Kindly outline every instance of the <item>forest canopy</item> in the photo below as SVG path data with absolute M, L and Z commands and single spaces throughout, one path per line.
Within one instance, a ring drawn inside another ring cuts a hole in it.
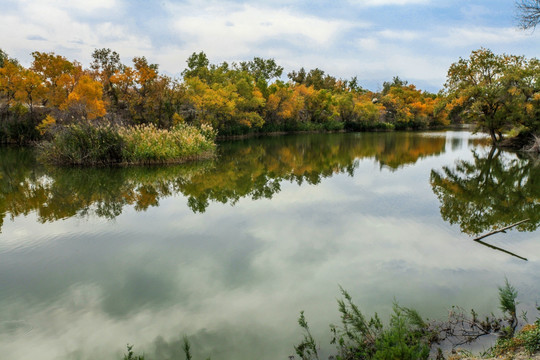
M 419 129 L 468 122 L 477 124 L 479 129 L 491 133 L 494 142 L 500 141 L 503 133 L 512 129 L 537 132 L 539 127 L 540 67 L 539 60 L 510 55 L 497 55 L 486 49 L 475 50 L 468 59 L 460 59 L 450 67 L 445 88 L 437 94 L 423 91 L 397 76 L 383 84 L 382 91 L 376 92 L 362 88 L 357 77 L 346 79 L 337 78 L 318 68 L 293 70 L 284 78 L 284 68 L 271 59 L 256 57 L 247 62 L 212 64 L 204 52 L 192 53 L 180 78 L 173 78 L 160 72 L 159 66 L 148 61 L 144 56 L 134 57 L 129 64 L 124 63 L 117 52 L 106 48 L 94 50 L 90 68 L 55 53 L 33 52 L 31 65 L 27 68 L 0 50 L 0 142 L 26 143 L 43 139 L 57 128 L 78 122 L 117 124 L 125 126 L 152 125 L 165 130 L 183 123 L 196 126 L 210 125 L 222 136 L 283 131 L 346 130 L 351 131 L 405 129 Z

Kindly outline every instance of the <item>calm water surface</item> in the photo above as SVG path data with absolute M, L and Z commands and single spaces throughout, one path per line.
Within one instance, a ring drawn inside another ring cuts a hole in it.
M 302 336 L 295 320 L 303 309 L 317 339 L 330 350 L 328 324 L 339 321 L 336 303 L 340 285 L 347 289 L 366 314 L 377 311 L 384 318 L 389 314 L 394 297 L 403 305 L 417 307 L 426 317 L 443 318 L 451 304 L 486 312 L 498 311 L 497 287 L 507 278 L 519 291 L 519 301 L 534 319 L 534 305 L 540 296 L 540 161 L 490 149 L 481 138 L 466 132 L 428 132 L 424 133 L 339 134 L 290 135 L 221 143 L 219 157 L 212 161 L 177 166 L 92 169 L 63 169 L 42 167 L 28 150 L 0 148 L 0 352 L 2 359 L 120 359 L 128 342 L 151 359 L 171 359 L 178 354 L 183 334 L 191 340 L 196 358 L 229 359 L 286 359 Z M 525 219 L 532 219 L 519 228 L 484 239 L 488 246 L 472 241 L 475 235 Z

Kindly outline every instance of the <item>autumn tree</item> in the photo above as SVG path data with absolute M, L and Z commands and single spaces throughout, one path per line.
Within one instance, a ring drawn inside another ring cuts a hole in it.
M 82 66 L 78 63 L 71 62 L 64 57 L 53 53 L 33 52 L 32 55 L 34 58 L 31 69 L 40 76 L 47 90 L 43 105 L 59 108 L 65 103 L 69 94 L 73 89 L 78 78 L 82 73 Z
M 42 83 L 42 79 L 33 71 L 22 66 L 15 60 L 10 58 L 6 55 L 3 61 L 3 65 L 0 69 L 0 121 L 0 142 L 15 142 L 21 144 L 31 140 L 36 140 L 39 134 L 35 128 L 39 120 L 34 111 L 34 106 L 43 100 L 45 93 L 45 89 Z
M 0 92 L 4 112 L 8 109 L 14 104 L 20 81 L 22 68 L 20 66 L 14 63 L 8 61 L 4 61 L 4 66 L 0 68 Z
M 21 69 L 20 74 L 19 81 L 17 85 L 17 90 L 15 94 L 16 100 L 27 106 L 30 112 L 32 117 L 34 113 L 34 106 L 41 103 L 46 93 L 46 89 L 43 84 L 42 80 L 38 74 L 33 71 L 29 69 Z
M 385 121 L 395 124 L 396 128 L 423 128 L 432 125 L 448 125 L 447 113 L 445 109 L 446 104 L 441 96 L 422 91 L 418 89 L 413 85 L 395 76 L 392 83 L 384 82 L 382 96 L 380 100 L 385 108 Z
M 88 75 L 82 75 L 77 82 L 72 92 L 71 91 L 61 108 L 64 110 L 69 110 L 86 119 L 91 120 L 105 115 L 106 111 L 104 103 L 102 99 L 103 95 L 102 87 L 101 83 L 94 80 Z
M 116 115 L 126 121 L 136 123 L 153 123 L 161 127 L 170 125 L 175 111 L 171 106 L 173 82 L 169 77 L 161 75 L 158 70 L 158 65 L 149 63 L 146 57 L 134 57 L 132 66 L 117 65 L 115 72 L 109 79 L 111 84 L 111 88 L 117 98 Z
M 298 93 L 294 91 L 294 87 L 288 85 L 281 82 L 276 82 L 269 87 L 269 94 L 265 109 L 267 124 L 267 128 L 276 131 L 285 129 L 285 124 L 297 121 L 300 112 L 304 106 L 304 99 Z
M 259 128 L 263 125 L 264 121 L 260 113 L 266 101 L 254 83 L 248 79 L 237 79 L 237 81 L 231 81 L 224 84 L 216 83 L 210 85 L 196 77 L 185 79 L 186 93 L 187 101 L 192 104 L 193 110 L 186 114 L 189 120 L 194 122 L 211 124 L 215 128 L 224 133 L 229 133 L 235 128 L 239 131 L 244 131 L 253 128 Z
M 335 95 L 337 103 L 338 111 L 344 124 L 346 129 L 356 131 L 374 129 L 381 127 L 385 128 L 387 126 L 384 122 L 385 109 L 381 102 L 377 100 L 376 94 L 369 92 L 356 93 L 355 91 L 350 93 L 344 93 Z
M 383 86 L 382 95 L 384 95 L 388 94 L 390 90 L 394 87 L 401 88 L 406 86 L 409 85 L 407 80 L 402 79 L 398 76 L 394 76 L 392 82 L 386 82 L 388 81 L 383 82 Z
M 462 117 L 477 124 L 478 129 L 488 132 L 494 144 L 501 141 L 505 130 L 527 123 L 533 111 L 530 104 L 538 97 L 540 69 L 537 59 L 528 60 L 522 56 L 506 55 L 497 55 L 487 49 L 480 49 L 473 52 L 468 59 L 461 59 L 450 66 L 445 87 L 450 101 L 458 105 Z
M 21 73 L 23 69 L 16 59 L 10 58 L 6 52 L 0 49 L 0 105 L 3 113 L 7 110 L 14 104 L 19 85 L 20 83 Z
M 0 67 L 3 67 L 5 62 L 9 59 L 7 53 L 1 49 L 0 50 Z
M 120 60 L 120 56 L 118 53 L 107 48 L 97 49 L 92 54 L 93 61 L 91 65 L 92 74 L 95 80 L 100 81 L 103 87 L 103 90 L 109 102 L 112 109 L 116 109 L 118 107 L 119 97 L 118 90 L 111 81 L 111 77 L 121 70 L 125 67 Z
M 81 118 L 88 119 L 92 119 L 104 116 L 106 112 L 103 97 L 103 85 L 98 81 L 93 79 L 88 71 L 83 70 L 82 65 L 77 62 L 71 62 L 62 56 L 52 53 L 32 52 L 34 59 L 30 70 L 41 79 L 41 84 L 44 89 L 39 91 L 40 87 L 35 83 L 30 82 L 36 80 L 34 76 L 28 76 L 26 93 L 27 97 L 33 95 L 29 90 L 34 90 L 33 94 L 43 93 L 43 99 L 42 103 L 47 106 L 62 111 L 69 111 L 65 115 L 69 115 L 77 120 Z

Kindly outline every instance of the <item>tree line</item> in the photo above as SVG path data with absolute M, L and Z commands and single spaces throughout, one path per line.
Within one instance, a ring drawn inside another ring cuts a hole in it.
M 31 65 L 27 69 L 0 49 L 0 142 L 24 143 L 39 140 L 55 127 L 82 121 L 103 122 L 126 125 L 152 124 L 159 128 L 169 128 L 180 123 L 196 125 L 209 124 L 222 136 L 285 131 L 418 129 L 472 121 L 491 135 L 494 142 L 501 142 L 503 133 L 513 129 L 537 132 L 540 125 L 540 67 L 539 60 L 510 55 L 497 55 L 486 49 L 474 50 L 469 59 L 461 59 L 450 67 L 445 88 L 436 94 L 420 90 L 398 77 L 384 83 L 381 91 L 376 92 L 361 88 L 356 77 L 346 80 L 334 77 L 319 69 L 291 71 L 284 80 L 282 67 L 272 59 L 255 58 L 249 62 L 211 64 L 205 52 L 193 53 L 187 60 L 187 66 L 179 79 L 160 73 L 158 64 L 152 64 L 144 57 L 135 57 L 129 65 L 123 64 L 118 53 L 109 49 L 95 49 L 90 67 L 84 68 L 82 64 L 53 53 L 33 52 Z

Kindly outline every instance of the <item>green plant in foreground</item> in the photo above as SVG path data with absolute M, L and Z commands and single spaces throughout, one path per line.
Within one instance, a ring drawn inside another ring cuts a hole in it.
M 191 346 L 187 336 L 184 336 L 183 339 L 183 350 L 186 356 L 186 360 L 192 360 L 191 350 Z
M 124 354 L 124 356 L 123 360 L 145 360 L 144 355 L 140 356 L 141 355 L 134 355 L 133 349 L 133 345 L 127 344 L 127 354 Z
M 376 313 L 368 320 L 345 290 L 340 288 L 344 299 L 338 300 L 338 308 L 341 315 L 341 326 L 330 325 L 333 338 L 331 342 L 337 346 L 336 360 L 365 360 L 369 359 L 386 360 L 427 360 L 432 349 L 437 359 L 445 359 L 442 350 L 433 347 L 448 341 L 453 347 L 472 343 L 482 336 L 496 333 L 500 336 L 496 343 L 486 354 L 490 356 L 500 356 L 510 354 L 523 347 L 530 355 L 540 351 L 540 317 L 535 324 L 525 326 L 519 333 L 515 333 L 518 323 L 516 314 L 517 300 L 517 290 L 506 280 L 504 286 L 499 287 L 500 310 L 506 315 L 502 319 L 492 314 L 481 320 L 473 309 L 469 315 L 460 308 L 453 307 L 446 321 L 425 322 L 416 310 L 400 306 L 394 302 L 392 315 L 387 325 L 383 324 Z M 303 311 L 298 322 L 304 331 L 304 339 L 295 349 L 302 360 L 319 359 L 318 349 L 309 329 Z
M 144 355 L 135 355 L 132 349 L 133 349 L 133 345 L 127 344 L 127 354 L 124 354 L 123 360 L 144 360 L 146 359 Z M 187 360 L 192 360 L 193 358 L 191 352 L 191 345 L 187 336 L 184 335 L 183 338 L 182 351 L 184 352 L 185 358 Z M 210 358 L 205 359 L 210 360 Z
M 518 348 L 522 348 L 530 355 L 540 351 L 540 319 L 533 324 L 525 325 L 513 338 L 502 338 L 498 339 L 494 346 L 488 351 L 487 355 L 496 357 L 500 357 L 515 352 Z
M 319 359 L 318 353 L 317 346 L 313 337 L 311 333 L 307 322 L 304 315 L 304 311 L 300 311 L 300 316 L 298 322 L 300 326 L 304 331 L 304 337 L 302 342 L 294 347 L 295 351 L 301 359 Z
M 505 279 L 505 284 L 503 287 L 499 287 L 499 292 L 500 308 L 506 316 L 506 320 L 510 324 L 502 329 L 502 336 L 505 337 L 510 338 L 514 335 L 518 322 L 516 310 L 517 303 L 516 301 L 517 295 L 517 291 L 508 281 L 508 279 Z
M 353 301 L 348 292 L 341 288 L 344 299 L 338 300 L 338 305 L 341 316 L 341 326 L 330 325 L 333 336 L 331 343 L 337 346 L 337 354 L 336 359 L 341 360 L 366 359 L 399 359 L 406 360 L 427 359 L 429 355 L 431 342 L 436 336 L 429 329 L 428 325 L 422 318 L 416 310 L 402 307 L 394 303 L 392 316 L 387 326 L 383 325 L 377 314 L 368 320 Z M 302 360 L 318 359 L 317 347 L 308 327 L 303 312 L 301 312 L 299 323 L 304 332 L 304 339 L 295 349 Z

